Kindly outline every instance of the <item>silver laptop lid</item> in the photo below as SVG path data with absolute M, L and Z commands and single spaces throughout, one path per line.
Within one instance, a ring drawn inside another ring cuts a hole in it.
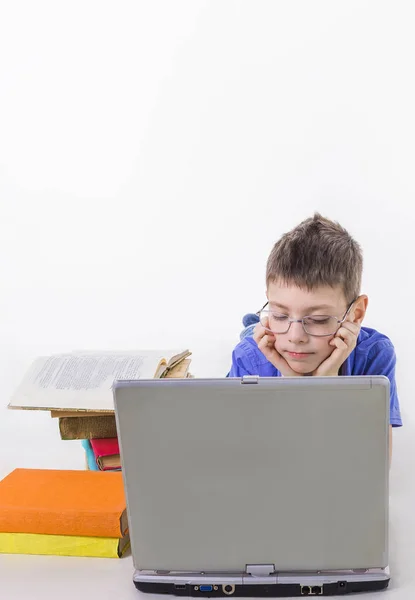
M 134 565 L 139 570 L 200 571 L 244 571 L 246 564 L 274 564 L 277 570 L 367 569 L 387 566 L 389 381 L 380 377 L 280 378 L 149 380 L 116 383 L 114 393 Z

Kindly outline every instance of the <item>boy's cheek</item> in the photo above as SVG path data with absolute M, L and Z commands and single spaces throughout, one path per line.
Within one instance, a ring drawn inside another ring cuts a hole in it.
M 332 354 L 336 347 L 332 345 L 329 344 L 330 342 L 335 336 L 331 336 L 330 338 L 326 338 L 324 342 L 320 347 L 316 348 L 316 356 L 318 356 L 318 360 L 320 361 L 318 366 Z

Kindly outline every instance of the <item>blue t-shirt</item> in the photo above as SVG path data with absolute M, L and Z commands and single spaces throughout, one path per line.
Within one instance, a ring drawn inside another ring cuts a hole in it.
M 356 346 L 341 367 L 341 375 L 345 376 L 354 375 L 383 375 L 389 378 L 390 384 L 390 424 L 395 427 L 402 425 L 395 378 L 396 357 L 393 345 L 389 338 L 373 329 L 362 327 L 359 334 Z M 280 377 L 281 373 L 265 358 L 252 337 L 245 337 L 234 349 L 232 357 L 232 366 L 228 377 L 241 377 L 245 375 L 257 375 L 261 377 Z

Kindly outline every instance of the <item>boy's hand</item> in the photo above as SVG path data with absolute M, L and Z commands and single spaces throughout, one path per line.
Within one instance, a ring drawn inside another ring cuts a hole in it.
M 314 376 L 337 376 L 340 368 L 344 362 L 356 346 L 357 340 L 360 330 L 360 325 L 358 325 L 349 321 L 345 321 L 340 328 L 334 337 L 329 343 L 334 349 L 331 355 L 317 367 L 317 369 L 310 374 Z
M 288 364 L 275 348 L 275 343 L 276 339 L 274 334 L 267 330 L 259 323 L 255 327 L 253 337 L 257 344 L 259 349 L 264 355 L 270 363 L 276 367 L 284 377 L 293 376 L 301 376 L 302 374 L 295 372 Z

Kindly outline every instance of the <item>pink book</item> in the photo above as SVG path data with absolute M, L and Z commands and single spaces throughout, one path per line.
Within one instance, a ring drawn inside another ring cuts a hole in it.
M 91 439 L 90 442 L 95 458 L 97 464 L 100 470 L 106 471 L 107 470 L 121 470 L 121 465 L 118 440 L 117 438 L 104 438 L 102 439 Z

